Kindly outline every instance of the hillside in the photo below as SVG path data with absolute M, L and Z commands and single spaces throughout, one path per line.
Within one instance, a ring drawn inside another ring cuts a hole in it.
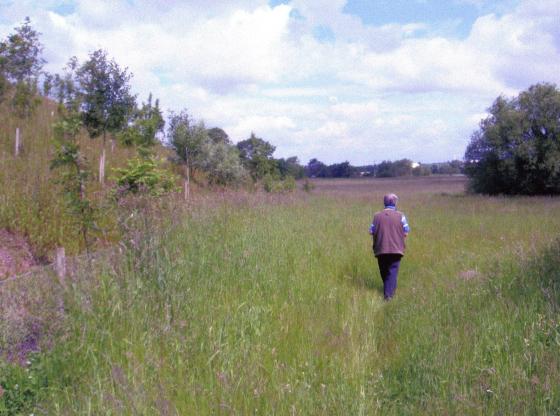
M 0 230 L 6 230 L 25 238 L 30 245 L 35 258 L 39 261 L 45 261 L 52 257 L 53 250 L 59 246 L 64 246 L 69 254 L 80 252 L 84 248 L 78 236 L 74 220 L 64 202 L 64 194 L 57 181 L 59 173 L 49 168 L 54 152 L 53 133 L 52 126 L 58 119 L 57 104 L 47 99 L 41 97 L 41 103 L 33 116 L 29 119 L 19 119 L 13 115 L 6 103 L 0 104 L 0 205 Z M 106 146 L 107 154 L 107 174 L 109 181 L 103 189 L 96 180 L 98 158 L 102 148 L 102 139 L 89 139 L 86 132 L 81 132 L 79 142 L 93 175 L 85 192 L 99 205 L 100 213 L 97 219 L 100 231 L 97 235 L 95 245 L 102 246 L 117 240 L 115 217 L 110 201 L 112 169 L 125 166 L 127 160 L 135 155 L 135 150 L 118 145 L 112 146 L 109 140 Z M 19 155 L 15 158 L 15 134 L 17 126 L 20 128 L 21 144 Z M 168 154 L 167 150 L 158 145 L 156 152 L 163 156 Z

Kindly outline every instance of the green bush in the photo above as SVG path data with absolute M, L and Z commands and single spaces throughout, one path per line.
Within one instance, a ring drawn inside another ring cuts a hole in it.
M 117 174 L 116 180 L 118 187 L 117 191 L 119 195 L 130 193 L 146 192 L 155 196 L 158 196 L 176 190 L 176 176 L 169 171 L 159 168 L 157 162 L 153 159 L 134 158 L 129 160 L 126 168 L 118 168 L 114 170 Z
M 303 190 L 306 192 L 312 192 L 315 187 L 315 185 L 307 179 L 306 178 L 303 184 Z
M 263 179 L 263 188 L 266 192 L 273 193 L 278 193 L 291 192 L 296 189 L 296 182 L 294 178 L 290 176 L 287 177 L 283 180 L 277 180 L 274 176 L 270 175 L 266 175 Z

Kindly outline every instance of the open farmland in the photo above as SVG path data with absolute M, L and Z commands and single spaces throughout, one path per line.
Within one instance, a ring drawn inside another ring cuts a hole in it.
M 369 414 L 553 414 L 560 409 L 560 269 L 558 235 L 560 228 L 560 198 L 488 197 L 465 195 L 462 176 L 392 180 L 316 180 L 314 192 L 282 196 L 232 193 L 202 197 L 187 211 L 177 209 L 168 224 L 143 221 L 140 237 L 121 266 L 96 274 L 96 285 L 76 283 L 67 295 L 64 337 L 48 352 L 39 354 L 41 385 L 36 412 L 55 414 Z M 412 228 L 394 302 L 383 303 L 381 283 L 367 230 L 372 216 L 386 191 L 396 191 Z

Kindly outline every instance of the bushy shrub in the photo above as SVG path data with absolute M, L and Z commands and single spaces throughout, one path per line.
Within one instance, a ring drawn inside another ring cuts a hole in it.
M 310 192 L 314 190 L 315 189 L 315 185 L 307 179 L 305 179 L 302 189 L 306 192 Z
M 216 185 L 233 185 L 245 182 L 249 177 L 246 169 L 242 166 L 237 148 L 224 142 L 219 142 L 207 141 L 202 147 L 203 161 L 198 165 L 206 172 L 210 183 Z
M 127 167 L 115 169 L 117 175 L 116 180 L 118 187 L 118 196 L 128 193 L 146 192 L 152 195 L 157 196 L 176 190 L 176 176 L 169 171 L 158 167 L 158 163 L 152 158 L 145 159 L 143 158 L 135 158 L 128 161 Z
M 266 192 L 273 193 L 278 193 L 291 192 L 296 189 L 296 182 L 294 178 L 290 176 L 286 177 L 284 180 L 280 180 L 271 175 L 266 175 L 263 179 L 263 188 Z

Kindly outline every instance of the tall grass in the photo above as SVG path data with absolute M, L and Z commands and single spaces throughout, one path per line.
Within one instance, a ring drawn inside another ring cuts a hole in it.
M 244 203 L 225 198 L 224 203 L 206 204 L 169 221 L 167 227 L 144 220 L 142 238 L 131 238 L 129 256 L 120 268 L 99 274 L 95 285 L 76 285 L 66 300 L 70 329 L 65 338 L 44 357 L 43 366 L 49 385 L 39 409 L 52 414 L 507 414 L 552 414 L 560 408 L 560 339 L 558 247 L 551 244 L 560 228 L 560 200 L 548 198 L 490 198 L 461 195 L 459 182 L 416 181 L 325 182 L 324 195 L 318 182 L 318 195 L 263 201 L 251 196 Z M 396 191 L 412 226 L 395 301 L 383 303 L 381 285 L 366 229 L 384 191 Z
M 76 254 L 84 249 L 79 227 L 65 204 L 63 189 L 56 183 L 60 173 L 50 170 L 50 163 L 54 156 L 53 125 L 58 119 L 56 103 L 41 97 L 41 103 L 30 119 L 18 119 L 12 112 L 7 102 L 0 103 L 0 228 L 8 229 L 26 236 L 31 244 L 36 258 L 46 260 L 51 259 L 55 247 L 64 246 L 68 254 Z M 110 202 L 108 196 L 111 190 L 110 180 L 103 189 L 97 182 L 97 163 L 103 145 L 101 140 L 91 140 L 85 131 L 79 137 L 80 146 L 91 170 L 91 179 L 86 187 L 87 194 L 99 211 L 96 217 L 97 245 L 101 246 L 118 241 L 115 207 Z M 107 177 L 113 176 L 112 169 L 116 167 L 123 167 L 128 159 L 135 154 L 133 149 L 116 146 L 113 152 L 107 144 Z M 14 157 L 15 130 L 20 127 L 22 145 L 19 157 Z M 158 147 L 158 153 L 164 153 L 162 148 Z

